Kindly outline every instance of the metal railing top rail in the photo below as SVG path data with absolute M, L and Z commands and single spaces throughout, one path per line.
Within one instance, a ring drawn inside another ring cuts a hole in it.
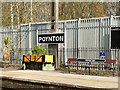
M 32 24 L 32 25 L 35 24 L 50 24 L 54 23 L 52 24 L 57 23 L 65 22 L 69 22 L 72 21 L 70 22 L 74 21 L 83 20 L 84 21 L 85 20 L 90 21 L 88 20 L 93 20 L 106 19 L 110 19 L 111 17 L 111 16 L 109 17 L 102 17 L 90 18 L 86 18 L 80 19 L 82 18 L 75 19 L 65 20 L 61 20 L 57 22 L 49 22 L 51 21 L 45 22 L 39 22 L 31 23 L 21 24 L 21 26 Z M 114 19 L 119 18 L 120 18 L 120 16 L 112 16 L 114 18 Z

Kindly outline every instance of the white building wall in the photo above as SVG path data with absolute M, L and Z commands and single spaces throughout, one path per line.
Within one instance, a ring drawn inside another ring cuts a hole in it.
M 100 58 L 99 55 L 100 51 L 101 53 L 102 51 L 107 53 L 107 57 L 105 58 L 111 58 L 111 56 L 112 54 L 106 52 L 105 50 L 110 50 L 111 48 L 111 27 L 120 27 L 120 16 L 114 16 L 110 17 L 103 17 L 95 18 L 81 19 L 67 20 L 63 21 L 59 21 L 57 24 L 58 31 L 56 32 L 65 32 L 65 42 L 63 46 L 65 50 L 65 58 L 63 58 L 66 62 L 68 58 L 76 58 L 77 56 L 77 48 L 79 49 L 78 52 L 78 58 L 96 58 L 96 59 Z M 36 33 L 38 30 L 38 34 L 47 33 L 53 33 L 49 30 L 51 30 L 51 23 L 49 22 L 39 22 L 41 23 L 36 23 L 32 24 L 32 29 L 30 30 L 33 30 L 31 34 L 31 47 L 34 47 L 32 46 L 37 45 L 37 40 L 36 42 L 37 37 Z M 22 43 L 22 48 L 27 48 L 28 46 L 28 36 Z M 78 41 L 78 47 L 77 44 L 77 39 Z M 47 44 L 43 44 L 41 45 L 45 45 Z M 78 39 L 77 37 L 78 34 Z M 91 49 L 91 53 L 90 51 Z M 65 30 L 67 31 L 64 31 Z

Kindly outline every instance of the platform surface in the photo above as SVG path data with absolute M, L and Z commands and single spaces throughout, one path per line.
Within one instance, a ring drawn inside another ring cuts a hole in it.
M 1 71 L 0 77 L 5 77 L 17 80 L 27 81 L 32 82 L 36 82 L 49 84 L 64 85 L 74 87 L 86 87 L 90 88 L 88 87 L 93 88 L 105 88 L 107 89 L 116 88 L 117 90 L 118 86 L 118 77 L 110 77 L 96 76 L 84 75 L 72 74 L 68 74 L 52 71 L 45 71 L 29 70 L 12 70 L 14 71 L 10 70 L 12 71 Z

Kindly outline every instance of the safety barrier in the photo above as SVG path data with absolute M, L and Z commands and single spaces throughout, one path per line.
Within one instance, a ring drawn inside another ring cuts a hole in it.
M 55 62 L 54 57 L 53 55 L 23 55 L 23 62 L 22 62 L 24 66 L 24 69 L 31 69 L 44 70 L 54 70 L 54 60 Z

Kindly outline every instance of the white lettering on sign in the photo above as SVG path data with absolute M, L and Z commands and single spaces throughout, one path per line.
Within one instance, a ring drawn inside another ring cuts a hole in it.
M 53 37 L 53 41 L 55 41 L 55 36 L 51 36 Z
M 60 40 L 63 41 L 64 41 L 64 37 L 62 36 L 60 36 Z
M 43 40 L 41 39 L 43 38 L 39 37 L 39 41 Z
M 64 41 L 64 36 L 42 36 L 44 37 L 39 37 L 39 42 L 52 42 L 56 41 L 56 42 L 60 41 Z
M 93 59 L 87 59 L 84 61 L 89 62 L 95 62 L 95 60 Z
M 49 37 L 49 41 L 52 41 L 52 39 L 53 38 Z
M 59 41 L 59 37 L 57 35 L 56 37 L 56 41 Z

